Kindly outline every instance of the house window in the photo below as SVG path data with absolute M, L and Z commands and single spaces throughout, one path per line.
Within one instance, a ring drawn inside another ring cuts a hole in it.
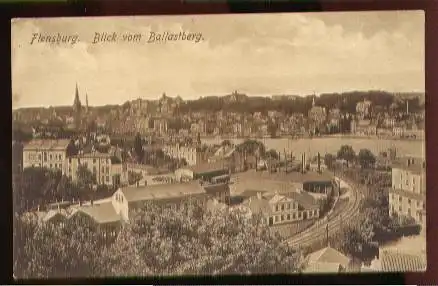
M 52 160 L 52 154 L 50 154 L 49 157 L 50 160 Z
M 411 199 L 408 199 L 408 203 L 410 206 L 411 202 Z
M 94 157 L 93 162 L 94 165 L 96 163 L 96 159 Z
M 284 221 L 284 215 L 281 215 L 281 221 Z
M 70 157 L 68 161 L 69 161 L 69 163 L 70 165 L 72 161 Z
M 279 206 L 277 204 L 275 207 L 276 212 L 277 211 L 279 211 Z
M 293 219 L 296 219 L 296 213 L 293 213 Z
M 106 181 L 109 182 L 110 181 L 109 176 L 106 176 Z
M 43 153 L 44 161 L 47 161 L 47 153 L 45 152 Z
M 284 211 L 284 204 L 281 205 L 281 210 Z
M 54 164 L 55 169 L 58 167 L 57 163 Z
M 402 202 L 402 197 L 400 195 L 399 200 L 399 202 Z
M 279 218 L 278 216 L 275 216 L 274 219 L 275 222 L 277 222 Z
M 52 168 L 52 164 L 50 164 L 50 168 Z
M 287 220 L 290 220 L 290 214 L 287 215 Z
M 290 209 L 290 204 L 286 204 L 286 208 L 289 209 Z
M 399 212 L 402 212 L 402 208 L 403 207 L 399 206 Z
M 409 207 L 408 212 L 408 216 L 411 217 L 411 209 Z

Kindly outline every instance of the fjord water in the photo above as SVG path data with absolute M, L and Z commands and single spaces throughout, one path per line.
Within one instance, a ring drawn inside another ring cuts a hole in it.
M 330 153 L 334 154 L 339 150 L 342 145 L 350 145 L 357 153 L 361 149 L 369 149 L 373 154 L 377 155 L 381 152 L 386 151 L 390 148 L 396 148 L 398 156 L 410 156 L 422 158 L 425 158 L 425 140 L 412 140 L 390 139 L 340 137 L 319 137 L 317 138 L 303 138 L 299 139 L 283 138 L 265 138 L 253 139 L 264 143 L 265 147 L 268 149 L 272 149 L 281 152 L 282 156 L 285 149 L 288 154 L 291 152 L 298 154 L 305 152 L 311 156 L 316 155 L 319 151 L 321 154 Z M 239 144 L 246 139 L 226 138 L 204 138 L 201 142 L 210 145 L 215 144 L 219 144 L 224 140 L 229 140 L 235 144 Z

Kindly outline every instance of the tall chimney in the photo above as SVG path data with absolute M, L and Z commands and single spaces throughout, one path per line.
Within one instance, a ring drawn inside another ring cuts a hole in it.
M 318 163 L 317 161 L 318 167 L 318 172 L 321 172 L 321 159 L 319 151 L 317 157 Z

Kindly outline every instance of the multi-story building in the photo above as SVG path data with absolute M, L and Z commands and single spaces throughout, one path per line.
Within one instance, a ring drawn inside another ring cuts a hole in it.
M 421 223 L 423 222 L 423 214 L 425 213 L 426 205 L 426 181 L 425 162 L 423 159 L 413 158 L 405 158 L 404 160 L 395 164 L 392 168 L 392 187 L 389 192 L 389 212 L 391 216 L 396 214 L 413 218 L 416 222 Z
M 164 147 L 163 149 L 164 153 L 172 158 L 179 159 L 185 159 L 185 160 L 189 166 L 196 165 L 205 162 L 206 160 L 204 153 L 199 147 L 193 146 L 186 146 L 178 144 L 174 145 L 169 145 Z
M 265 223 L 269 225 L 273 225 L 285 223 L 289 223 L 311 219 L 315 219 L 319 218 L 320 206 L 312 196 L 304 192 L 289 192 L 281 194 L 277 193 L 258 191 L 251 191 L 257 194 L 254 196 L 250 196 L 243 204 L 250 209 L 251 213 L 256 214 L 261 214 Z
M 155 132 L 160 135 L 164 135 L 167 133 L 168 129 L 168 121 L 165 119 L 154 119 L 153 123 L 153 127 Z
M 23 168 L 32 167 L 43 167 L 55 170 L 59 170 L 64 173 L 66 165 L 67 152 L 67 148 L 71 140 L 44 140 L 33 140 L 26 144 L 23 148 Z
M 372 102 L 368 100 L 364 100 L 362 101 L 357 103 L 356 106 L 356 112 L 359 118 L 362 119 L 368 117 L 370 113 L 371 109 Z
M 110 185 L 119 184 L 120 182 L 115 181 L 117 176 L 117 175 L 121 175 L 122 168 L 120 163 L 116 164 L 111 164 L 114 162 L 112 156 L 109 154 L 94 151 L 89 153 L 72 156 L 67 159 L 66 168 L 66 175 L 74 181 L 78 180 L 77 172 L 80 165 L 86 166 L 88 170 L 91 171 L 95 178 L 95 184 L 100 185 Z

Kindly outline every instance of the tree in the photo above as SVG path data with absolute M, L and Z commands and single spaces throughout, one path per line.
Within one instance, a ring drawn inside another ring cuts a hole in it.
M 232 144 L 230 140 L 226 139 L 227 140 L 223 140 L 221 143 L 221 146 L 228 147 L 232 146 Z
M 129 185 L 139 184 L 139 181 L 143 178 L 142 173 L 131 171 L 129 171 L 128 174 L 128 181 Z
M 134 152 L 136 156 L 137 162 L 142 162 L 144 154 L 143 149 L 142 139 L 141 138 L 140 133 L 137 133 L 134 140 Z
M 78 151 L 77 147 L 76 147 L 73 139 L 71 139 L 67 147 L 67 149 L 66 153 L 68 157 L 72 156 L 77 155 Z
M 358 158 L 359 164 L 360 164 L 362 169 L 366 169 L 371 168 L 373 167 L 376 161 L 376 159 L 372 152 L 368 149 L 362 149 L 359 151 Z
M 337 158 L 340 159 L 346 160 L 347 161 L 347 165 L 355 159 L 356 155 L 353 149 L 350 145 L 342 145 L 340 149 L 337 154 Z
M 265 147 L 263 143 L 259 141 L 255 140 L 247 139 L 249 140 L 246 140 L 242 143 L 237 146 L 237 150 L 248 155 L 254 155 L 259 157 L 264 156 L 265 152 Z
M 189 206 L 176 210 L 150 205 L 132 214 L 132 222 L 119 235 L 116 241 L 108 251 L 104 253 L 103 261 L 109 261 L 111 275 L 125 273 L 133 276 L 146 275 L 194 275 L 264 273 L 289 273 L 294 272 L 298 269 L 299 255 L 296 251 L 284 245 L 280 239 L 271 235 L 267 226 L 260 223 L 259 218 L 252 218 L 239 211 L 211 212 L 205 212 L 203 208 L 196 206 Z M 126 260 L 126 253 L 130 253 L 130 261 Z
M 279 154 L 276 150 L 272 149 L 271 149 L 265 153 L 265 155 L 268 159 L 269 158 L 273 159 L 278 160 L 280 159 L 280 155 Z
M 275 138 L 277 135 L 278 128 L 278 124 L 275 121 L 271 120 L 268 124 L 268 132 L 271 137 L 271 138 Z
M 88 191 L 92 189 L 93 184 L 97 183 L 96 182 L 96 178 L 94 174 L 84 165 L 79 165 L 78 169 L 77 170 L 78 186 L 84 191 Z
M 208 211 L 196 204 L 184 205 L 176 209 L 151 204 L 130 213 L 130 223 L 123 226 L 115 240 L 103 240 L 101 233 L 92 220 L 81 221 L 83 217 L 76 216 L 66 221 L 64 227 L 49 223 L 39 225 L 32 221 L 25 222 L 16 219 L 14 230 L 14 272 L 18 278 L 108 277 L 115 276 L 176 275 L 249 274 L 293 273 L 298 271 L 301 256 L 299 252 L 284 244 L 278 236 L 272 235 L 267 225 L 262 224 L 259 216 L 252 216 L 241 210 L 224 210 Z

